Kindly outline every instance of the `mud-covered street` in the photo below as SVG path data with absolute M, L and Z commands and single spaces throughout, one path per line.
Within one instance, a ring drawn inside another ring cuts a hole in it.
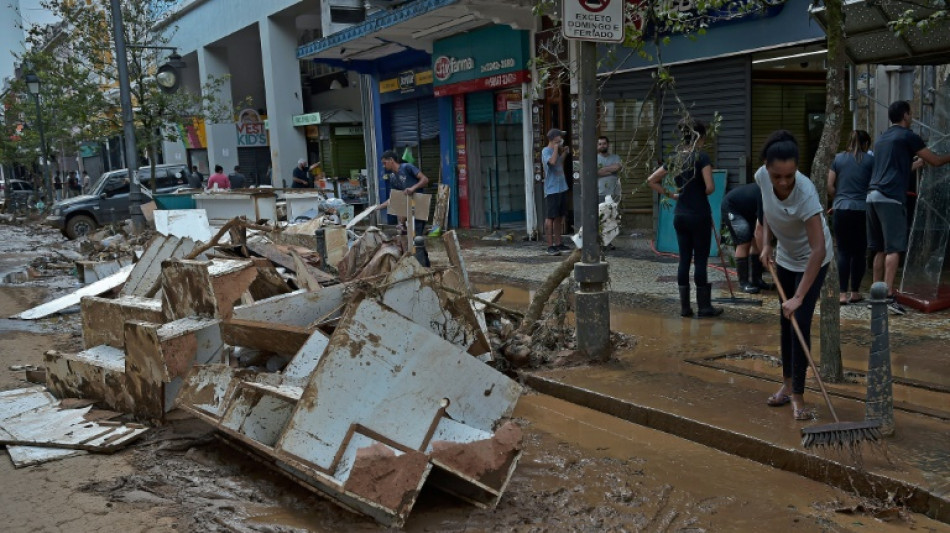
M 513 414 L 525 432 L 524 454 L 498 507 L 480 510 L 432 488 L 424 489 L 405 527 L 407 531 L 825 531 L 949 531 L 950 526 L 896 505 L 875 506 L 863 497 L 787 471 L 780 470 L 528 389 Z M 275 472 L 217 433 L 208 425 L 176 410 L 164 426 L 152 430 L 138 443 L 111 455 L 88 454 L 17 469 L 7 459 L 0 460 L 0 523 L 10 532 L 161 531 L 376 531 L 382 528 L 369 519 L 344 510 Z M 617 371 L 644 376 L 667 364 L 655 354 L 688 351 L 701 355 L 724 351 L 725 344 L 740 346 L 762 341 L 752 332 L 733 323 L 700 323 L 667 318 L 663 309 L 636 312 L 617 306 L 615 327 L 640 339 L 640 344 L 614 356 L 615 362 L 589 371 L 607 381 L 617 379 Z M 8 317 L 78 287 L 68 260 L 78 254 L 78 247 L 53 232 L 32 226 L 0 225 L 0 278 L 12 271 L 29 271 L 28 279 L 0 285 L 0 316 Z M 34 322 L 0 319 L 0 391 L 26 387 L 23 365 L 42 366 L 45 350 L 76 351 L 82 349 L 80 314 L 69 312 Z M 695 404 L 733 401 L 710 395 L 685 378 L 677 383 L 653 383 L 657 396 L 671 402 L 688 395 Z M 506 287 L 505 304 L 524 307 L 526 300 L 511 275 L 497 281 L 480 274 L 480 288 Z M 747 412 L 740 406 L 724 403 L 710 406 L 722 414 Z M 488 260 L 491 251 L 480 247 L 470 261 Z

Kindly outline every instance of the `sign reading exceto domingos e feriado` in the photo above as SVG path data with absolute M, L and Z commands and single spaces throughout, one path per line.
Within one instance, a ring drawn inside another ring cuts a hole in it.
M 579 40 L 603 42 L 622 42 L 624 38 L 623 0 L 562 0 L 562 31 L 565 38 Z

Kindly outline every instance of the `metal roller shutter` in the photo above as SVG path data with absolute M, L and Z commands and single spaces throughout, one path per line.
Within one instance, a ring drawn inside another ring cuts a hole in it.
M 333 142 L 333 176 L 343 179 L 348 179 L 352 170 L 360 170 L 366 167 L 364 144 L 362 137 L 354 136 L 335 136 Z
M 245 186 L 258 185 L 266 180 L 267 171 L 271 164 L 271 157 L 269 147 L 243 147 L 238 149 L 238 164 L 247 181 Z M 231 169 L 226 169 L 226 173 L 230 173 Z
M 722 116 L 721 128 L 717 137 L 708 140 L 705 149 L 712 160 L 714 168 L 728 171 L 728 183 L 735 185 L 738 181 L 743 157 L 747 154 L 750 140 L 747 126 L 750 108 L 748 98 L 751 74 L 751 58 L 747 56 L 736 57 L 671 67 L 670 71 L 675 80 L 676 95 L 687 108 L 692 116 L 707 123 L 711 121 L 715 112 Z M 662 146 L 675 146 L 679 141 L 676 126 L 682 117 L 677 99 L 671 93 L 664 98 L 662 129 Z

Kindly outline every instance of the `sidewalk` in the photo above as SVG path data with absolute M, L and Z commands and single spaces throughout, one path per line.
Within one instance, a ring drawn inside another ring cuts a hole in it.
M 894 378 L 896 433 L 884 446 L 863 446 L 860 465 L 845 451 L 803 450 L 799 441 L 802 424 L 826 424 L 833 421 L 811 377 L 805 401 L 816 408 L 819 420 L 804 423 L 793 421 L 790 407 L 767 408 L 765 398 L 777 389 L 781 374 L 778 353 L 777 300 L 773 292 L 748 297 L 764 300 L 762 307 L 725 305 L 725 314 L 715 321 L 679 318 L 675 280 L 676 260 L 655 256 L 645 238 L 624 238 L 608 257 L 611 274 L 612 329 L 638 336 L 638 345 L 606 365 L 525 372 L 526 383 L 539 391 L 637 423 L 671 433 L 732 454 L 751 459 L 883 501 L 891 494 L 896 502 L 944 522 L 950 522 L 950 358 L 945 342 L 950 334 L 950 313 L 924 315 L 913 311 L 890 319 Z M 529 295 L 518 288 L 538 285 L 562 258 L 545 258 L 540 243 L 490 244 L 463 239 L 468 270 L 483 287 L 507 285 L 502 303 L 513 306 L 526 305 Z M 869 310 L 863 305 L 842 307 L 842 354 L 850 383 L 831 385 L 832 400 L 842 421 L 864 419 L 864 375 L 869 347 Z M 718 287 L 725 280 L 721 272 L 710 269 L 710 278 Z M 820 354 L 816 318 L 813 337 L 815 355 Z M 434 260 L 440 254 L 438 245 L 432 247 Z

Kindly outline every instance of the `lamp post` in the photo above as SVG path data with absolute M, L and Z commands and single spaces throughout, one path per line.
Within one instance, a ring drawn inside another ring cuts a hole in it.
M 47 149 L 39 99 L 39 95 L 41 82 L 39 78 L 36 74 L 31 72 L 24 77 L 29 92 L 33 97 L 35 102 L 38 128 L 40 137 L 41 151 L 41 156 L 43 165 L 45 196 L 46 204 L 50 206 L 53 202 L 51 178 L 49 170 Z
M 126 166 L 130 183 L 130 192 L 129 199 L 133 234 L 139 234 L 145 229 L 145 222 L 141 207 L 141 191 L 139 179 L 137 174 L 136 147 L 131 98 L 131 92 L 120 0 L 111 0 L 111 11 L 113 22 L 113 37 L 115 44 L 121 108 L 124 134 Z

